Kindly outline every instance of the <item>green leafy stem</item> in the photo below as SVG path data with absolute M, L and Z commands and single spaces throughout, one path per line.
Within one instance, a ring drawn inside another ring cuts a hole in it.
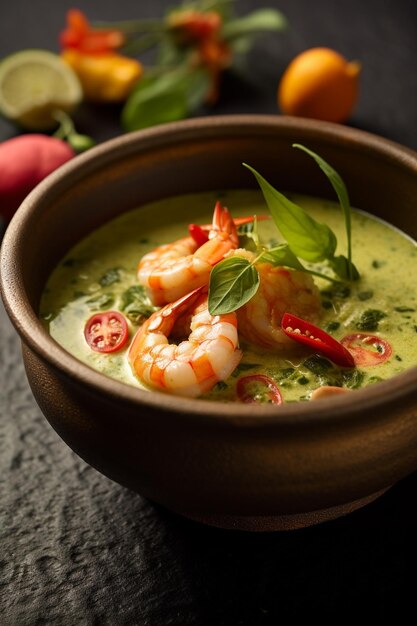
M 351 259 L 351 233 L 350 204 L 347 189 L 340 175 L 319 155 L 299 144 L 293 146 L 302 150 L 312 157 L 329 179 L 336 193 L 344 215 L 348 247 L 347 257 L 341 255 L 335 256 L 337 241 L 335 234 L 326 224 L 319 223 L 302 208 L 287 198 L 277 190 L 251 166 L 244 164 L 254 175 L 259 184 L 275 224 L 288 243 L 269 249 L 261 248 L 256 230 L 256 218 L 252 238 L 256 245 L 257 253 L 252 261 L 242 257 L 230 257 L 217 264 L 211 272 L 209 290 L 209 310 L 211 314 L 225 314 L 233 311 L 247 303 L 255 295 L 261 279 L 255 265 L 262 262 L 306 272 L 318 277 L 334 282 L 342 280 L 358 280 L 359 274 Z M 299 258 L 311 263 L 327 262 L 338 279 L 303 266 Z

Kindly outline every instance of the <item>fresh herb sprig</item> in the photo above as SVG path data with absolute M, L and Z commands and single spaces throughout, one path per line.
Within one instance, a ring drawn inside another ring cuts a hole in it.
M 276 266 L 282 266 L 309 273 L 315 276 L 337 283 L 339 279 L 355 280 L 359 278 L 359 274 L 351 259 L 351 234 L 350 205 L 347 190 L 339 174 L 320 156 L 298 143 L 293 146 L 301 149 L 314 158 L 329 179 L 337 195 L 344 214 L 348 244 L 348 256 L 335 256 L 337 241 L 335 234 L 326 224 L 319 223 L 299 206 L 287 198 L 277 190 L 251 166 L 244 164 L 254 175 L 260 186 L 274 222 L 287 242 L 270 249 L 263 248 L 259 243 L 256 218 L 250 236 L 256 247 L 256 252 L 252 261 L 242 257 L 230 257 L 217 264 L 211 272 L 208 298 L 209 310 L 212 315 L 229 313 L 246 304 L 257 292 L 260 282 L 259 274 L 256 268 L 257 263 L 266 262 Z M 306 267 L 300 262 L 300 258 L 312 264 L 327 261 L 330 267 L 339 278 L 335 278 Z
M 347 258 L 342 255 L 335 257 L 329 259 L 329 262 L 336 274 L 345 279 L 352 280 L 356 280 L 360 277 L 357 269 L 352 262 L 351 227 L 351 211 L 349 195 L 345 184 L 338 172 L 321 157 L 311 150 L 300 144 L 293 144 L 294 147 L 303 151 L 313 158 L 328 178 L 337 196 L 344 215 L 347 241 Z

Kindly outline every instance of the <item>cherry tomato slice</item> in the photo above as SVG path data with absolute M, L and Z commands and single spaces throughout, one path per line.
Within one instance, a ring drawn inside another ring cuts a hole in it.
M 116 311 L 106 311 L 106 312 L 94 314 L 86 323 L 84 330 L 84 335 L 87 342 L 91 349 L 98 352 L 106 353 L 110 353 L 118 351 L 126 344 L 128 337 L 128 326 L 126 320 L 122 314 Z
M 352 355 L 357 366 L 373 366 L 381 364 L 388 360 L 391 356 L 393 352 L 391 345 L 387 341 L 376 336 L 363 333 L 354 333 L 344 337 L 341 342 Z
M 282 318 L 281 327 L 284 333 L 293 340 L 308 346 L 316 352 L 323 354 L 336 364 L 343 367 L 354 367 L 355 363 L 354 359 L 350 352 L 340 343 L 322 329 L 296 316 L 285 312 Z
M 274 381 L 266 375 L 256 374 L 242 377 L 238 380 L 236 389 L 239 400 L 244 403 L 263 403 L 263 398 L 266 398 L 266 401 L 273 404 L 282 404 L 283 400 L 280 392 Z

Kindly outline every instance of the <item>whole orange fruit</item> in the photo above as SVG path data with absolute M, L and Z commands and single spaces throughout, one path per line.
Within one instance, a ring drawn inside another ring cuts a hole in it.
M 296 56 L 284 72 L 278 87 L 278 103 L 281 110 L 284 114 L 337 122 L 345 122 L 350 115 L 357 100 L 360 69 L 360 64 L 356 62 L 349 62 L 340 54 L 330 48 L 312 48 Z

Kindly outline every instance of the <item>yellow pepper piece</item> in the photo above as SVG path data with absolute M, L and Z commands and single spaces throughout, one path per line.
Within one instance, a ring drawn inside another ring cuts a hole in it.
M 81 53 L 74 49 L 66 49 L 61 54 L 62 59 L 75 71 L 82 85 L 85 99 L 94 102 L 120 102 L 126 100 L 136 83 L 143 73 L 143 67 L 140 61 L 111 52 L 98 55 L 92 55 Z

